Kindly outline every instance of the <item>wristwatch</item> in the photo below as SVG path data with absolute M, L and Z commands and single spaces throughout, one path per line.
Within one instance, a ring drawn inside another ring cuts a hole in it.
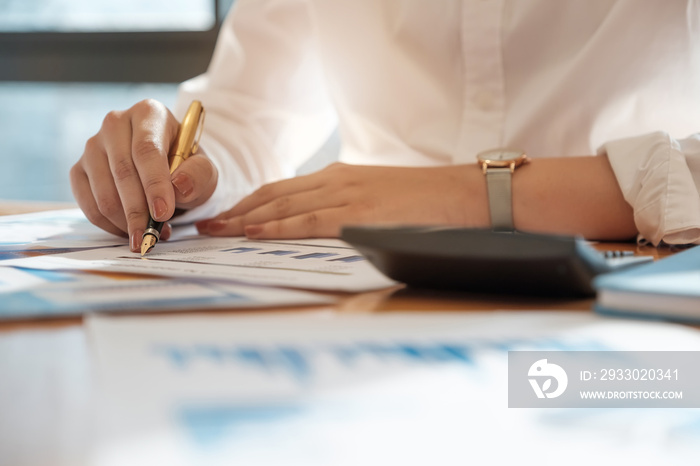
M 516 169 L 530 160 L 522 150 L 507 148 L 498 148 L 481 152 L 477 156 L 478 163 L 481 167 L 486 178 L 491 224 L 492 228 L 497 231 L 514 231 L 514 225 L 512 209 L 512 175 Z

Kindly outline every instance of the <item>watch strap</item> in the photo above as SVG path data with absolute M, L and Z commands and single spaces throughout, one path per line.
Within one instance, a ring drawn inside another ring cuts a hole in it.
M 491 225 L 494 230 L 501 231 L 514 231 L 514 226 L 512 208 L 512 173 L 510 167 L 502 168 L 497 168 L 489 167 L 486 171 L 486 177 L 489 207 L 491 219 Z

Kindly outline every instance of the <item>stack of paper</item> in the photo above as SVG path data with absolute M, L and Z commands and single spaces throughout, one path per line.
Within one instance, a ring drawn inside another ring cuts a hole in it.
M 0 217 L 0 231 L 3 239 L 0 248 L 0 319 L 79 314 L 91 311 L 157 310 L 188 310 L 212 308 L 244 308 L 329 303 L 331 298 L 299 289 L 362 292 L 394 285 L 351 247 L 337 240 L 278 242 L 249 241 L 244 238 L 217 238 L 199 237 L 192 226 L 176 229 L 170 241 L 159 243 L 157 248 L 145 257 L 130 252 L 125 240 L 108 234 L 89 224 L 80 211 L 75 209 L 35 214 Z M 124 273 L 139 275 L 138 280 L 125 280 Z M 122 275 L 106 274 L 101 272 L 116 272 Z M 143 278 L 143 274 L 160 278 Z

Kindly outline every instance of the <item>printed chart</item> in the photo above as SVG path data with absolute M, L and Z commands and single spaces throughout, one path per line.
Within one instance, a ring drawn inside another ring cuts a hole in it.
M 171 277 L 186 277 L 226 279 L 252 284 L 320 290 L 357 292 L 385 288 L 397 284 L 378 271 L 354 249 L 342 241 L 336 240 L 281 242 L 273 241 L 253 241 L 242 238 L 201 238 L 162 242 L 154 250 L 144 257 L 131 252 L 124 246 L 6 261 L 8 265 L 33 268 L 75 270 L 98 270 L 118 272 L 147 273 Z
M 647 347 L 652 334 L 654 348 L 700 348 L 699 334 L 679 327 L 605 319 L 583 313 L 549 313 L 436 315 L 331 316 L 324 313 L 249 317 L 147 319 L 92 319 L 88 326 L 95 349 L 106 402 L 102 441 L 95 451 L 92 464 L 102 466 L 122 464 L 213 465 L 238 464 L 272 465 L 441 464 L 509 464 L 524 456 L 539 455 L 545 445 L 553 458 L 577 451 L 573 464 L 591 464 L 602 456 L 618 464 L 691 464 L 700 452 L 697 442 L 700 426 L 697 410 L 646 410 L 508 409 L 508 350 L 602 350 Z M 652 432 L 640 426 L 655 426 Z

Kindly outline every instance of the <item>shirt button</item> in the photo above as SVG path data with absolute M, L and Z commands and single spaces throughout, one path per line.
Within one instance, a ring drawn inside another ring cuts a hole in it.
M 477 108 L 483 111 L 489 111 L 494 109 L 495 103 L 495 99 L 493 93 L 489 91 L 485 90 L 481 90 L 474 94 L 473 101 Z

